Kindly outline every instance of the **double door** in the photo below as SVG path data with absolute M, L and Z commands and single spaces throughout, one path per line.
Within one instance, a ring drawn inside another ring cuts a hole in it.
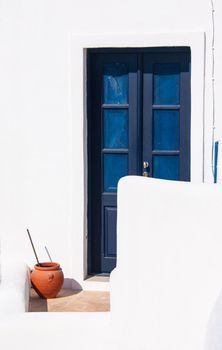
M 89 273 L 109 273 L 116 266 L 116 230 L 117 208 L 117 185 L 120 178 L 127 175 L 142 175 L 163 179 L 189 181 L 190 177 L 190 52 L 188 48 L 166 49 L 165 48 L 141 50 L 117 49 L 92 50 L 88 51 L 87 87 L 88 103 L 87 107 L 88 121 L 88 255 Z

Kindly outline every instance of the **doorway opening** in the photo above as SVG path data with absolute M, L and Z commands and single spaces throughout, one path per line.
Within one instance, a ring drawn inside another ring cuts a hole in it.
M 175 48 L 89 49 L 87 53 L 87 117 L 88 139 L 88 274 L 109 274 L 116 265 L 116 229 L 117 207 L 117 184 L 119 179 L 126 175 L 140 175 L 172 180 L 190 181 L 190 103 L 191 98 L 190 79 L 190 47 L 173 47 Z

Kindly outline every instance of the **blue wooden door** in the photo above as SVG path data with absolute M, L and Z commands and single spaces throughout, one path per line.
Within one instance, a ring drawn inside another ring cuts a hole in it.
M 188 49 L 181 48 L 176 51 L 172 49 L 138 50 L 90 50 L 88 54 L 88 64 L 87 68 L 88 78 L 87 90 L 88 100 L 88 183 L 88 253 L 89 273 L 109 273 L 116 266 L 116 229 L 117 207 L 117 185 L 120 178 L 126 175 L 138 175 L 151 176 L 164 179 L 189 181 L 190 177 L 190 54 Z
M 190 53 L 186 51 L 151 52 L 144 54 L 143 63 L 143 160 L 149 163 L 148 171 L 150 176 L 162 179 L 190 181 Z

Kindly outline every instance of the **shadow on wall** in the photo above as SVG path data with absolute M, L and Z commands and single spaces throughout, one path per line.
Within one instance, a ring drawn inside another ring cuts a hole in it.
M 222 289 L 217 300 L 210 315 L 209 320 L 207 327 L 206 338 L 206 343 L 205 350 L 221 350 L 222 348 Z
M 82 286 L 74 279 L 70 278 L 65 278 L 64 281 L 63 288 L 77 290 L 75 291 L 80 290 L 80 291 L 82 290 Z

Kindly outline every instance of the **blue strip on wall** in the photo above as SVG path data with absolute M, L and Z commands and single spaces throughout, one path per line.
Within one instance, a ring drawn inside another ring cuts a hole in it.
M 217 183 L 217 172 L 218 156 L 218 151 L 219 143 L 220 142 L 216 141 L 214 147 L 214 183 Z

